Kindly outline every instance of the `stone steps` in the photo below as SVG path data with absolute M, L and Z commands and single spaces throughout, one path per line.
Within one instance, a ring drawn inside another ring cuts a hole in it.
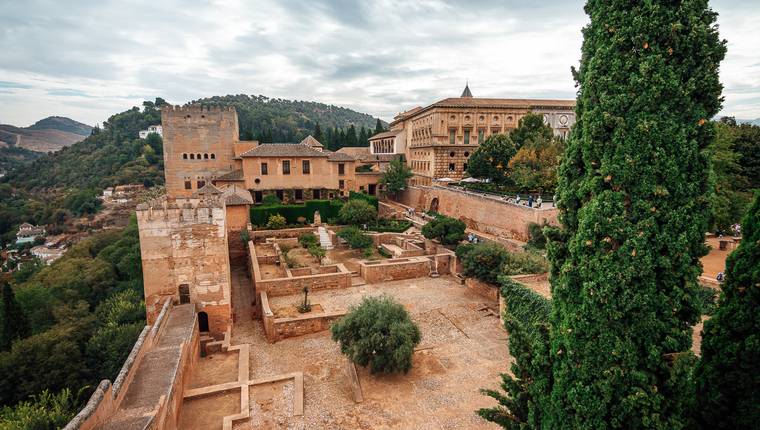
M 326 229 L 324 227 L 320 226 L 319 228 L 318 226 L 318 234 L 321 248 L 325 249 L 326 250 L 330 250 L 334 248 Z

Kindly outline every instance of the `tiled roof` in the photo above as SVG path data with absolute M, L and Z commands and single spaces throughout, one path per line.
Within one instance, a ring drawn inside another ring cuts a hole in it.
M 197 197 L 203 195 L 209 195 L 222 194 L 222 190 L 221 190 L 209 182 L 202 187 L 193 193 L 193 197 Z
M 262 144 L 240 155 L 242 157 L 327 157 L 328 155 L 307 145 L 298 143 L 273 143 L 269 144 Z
M 309 135 L 299 143 L 313 147 L 319 148 L 323 148 L 324 146 L 315 138 L 311 135 Z
M 370 147 L 344 147 L 337 150 L 336 152 L 341 153 L 347 154 L 355 158 L 370 154 Z
M 403 131 L 401 130 L 389 130 L 391 131 L 382 132 L 377 134 L 370 137 L 369 140 L 381 139 L 383 138 L 394 137 Z
M 328 155 L 329 156 L 328 160 L 331 161 L 355 161 L 355 158 L 348 154 L 344 152 L 337 152 L 325 151 Z
M 575 100 L 514 99 L 485 98 L 463 97 L 458 98 L 448 98 L 437 102 L 423 109 L 427 109 L 433 107 L 504 107 L 527 108 L 551 107 L 574 108 Z
M 223 196 L 225 200 L 225 204 L 228 206 L 237 205 L 248 205 L 253 204 L 253 199 L 249 191 L 235 186 L 231 186 L 224 189 Z
M 216 180 L 227 181 L 243 181 L 244 179 L 242 170 L 235 170 L 220 176 L 216 177 L 215 181 Z

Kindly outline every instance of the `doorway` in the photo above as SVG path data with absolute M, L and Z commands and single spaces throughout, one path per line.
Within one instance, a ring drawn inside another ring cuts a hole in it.
M 208 317 L 207 313 L 202 311 L 203 312 L 199 312 L 198 317 L 199 331 L 202 332 L 208 332 L 209 330 L 209 326 Z
M 187 284 L 182 284 L 179 286 L 179 290 L 180 304 L 183 304 L 190 303 L 190 298 L 189 285 Z

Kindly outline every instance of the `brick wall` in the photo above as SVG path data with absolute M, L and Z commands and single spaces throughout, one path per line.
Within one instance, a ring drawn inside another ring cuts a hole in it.
M 399 195 L 399 202 L 423 212 L 427 211 L 436 206 L 439 213 L 462 220 L 467 224 L 468 228 L 509 239 L 516 239 L 524 242 L 528 240 L 528 224 L 533 223 L 541 224 L 545 222 L 557 226 L 557 210 L 552 208 L 542 209 L 530 208 L 526 206 L 517 205 L 479 195 L 441 186 L 430 187 L 410 187 Z
M 318 314 L 305 314 L 297 317 L 281 318 L 275 318 L 273 313 L 269 307 L 268 296 L 266 292 L 260 292 L 260 305 L 262 309 L 262 316 L 266 337 L 269 342 L 275 342 L 286 338 L 299 336 L 320 331 L 328 330 L 331 324 L 345 315 L 345 312 L 330 312 Z
M 359 271 L 362 278 L 368 283 L 377 283 L 387 281 L 416 278 L 429 276 L 431 263 L 429 259 L 425 257 L 411 257 L 409 258 L 368 261 L 361 261 Z
M 499 297 L 499 290 L 498 286 L 488 283 L 482 281 L 475 278 L 465 278 L 465 285 L 476 293 L 487 299 L 494 301 L 498 301 Z

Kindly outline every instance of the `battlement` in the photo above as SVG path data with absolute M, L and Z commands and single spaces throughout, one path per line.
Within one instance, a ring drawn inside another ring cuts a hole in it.
M 155 221 L 183 224 L 215 224 L 223 226 L 225 219 L 224 199 L 214 196 L 206 196 L 202 199 L 194 198 L 175 198 L 162 196 L 145 203 L 139 204 L 136 208 L 136 216 L 140 224 Z
M 204 105 L 195 103 L 197 104 L 173 105 L 167 105 L 160 107 L 161 113 L 172 114 L 201 113 L 208 112 L 206 113 L 235 112 L 235 108 L 231 106 L 226 106 Z

